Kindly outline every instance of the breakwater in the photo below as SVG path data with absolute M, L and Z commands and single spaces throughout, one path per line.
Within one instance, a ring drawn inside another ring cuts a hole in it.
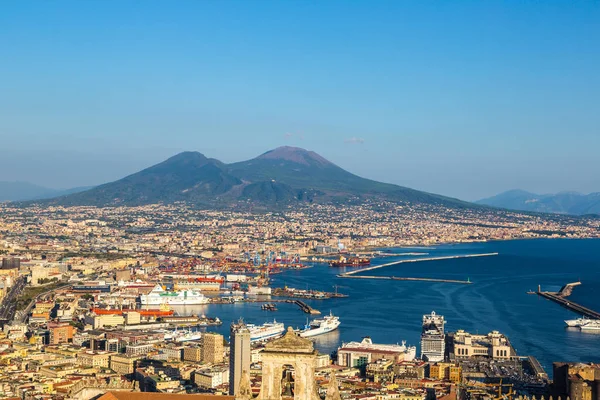
M 496 252 L 492 253 L 471 254 L 463 255 L 445 256 L 435 257 L 431 257 L 415 259 L 405 260 L 400 260 L 388 263 L 367 267 L 351 271 L 338 275 L 338 277 L 347 278 L 354 275 L 364 272 L 371 271 L 378 269 L 400 264 L 407 263 L 444 260 L 455 259 L 468 258 L 483 257 L 496 256 L 499 254 Z M 429 278 L 422 278 L 416 279 L 414 280 L 423 280 Z
M 580 285 L 582 282 L 574 282 L 563 286 L 559 292 L 555 292 L 541 291 L 541 288 L 538 287 L 537 294 L 542 297 L 555 302 L 564 307 L 579 314 L 589 318 L 596 319 L 600 319 L 600 313 L 591 309 L 569 300 L 567 298 L 571 293 L 574 287 Z
M 471 280 L 458 280 L 448 279 L 430 278 L 408 277 L 382 276 L 358 275 L 338 275 L 338 277 L 356 279 L 379 279 L 388 280 L 411 281 L 416 281 L 437 282 L 444 283 L 467 284 L 472 284 Z

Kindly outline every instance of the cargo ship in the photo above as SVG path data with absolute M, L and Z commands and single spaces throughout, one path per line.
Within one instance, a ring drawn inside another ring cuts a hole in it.
M 210 300 L 200 293 L 194 290 L 174 291 L 167 291 L 157 284 L 148 295 L 140 295 L 140 303 L 143 305 L 159 305 L 163 304 L 174 305 L 194 305 L 207 304 Z
M 312 337 L 324 334 L 331 332 L 335 330 L 339 327 L 340 323 L 338 316 L 334 316 L 330 313 L 331 314 L 320 319 L 315 319 L 306 325 L 305 325 L 304 329 L 298 332 L 301 337 Z
M 268 322 L 262 325 L 258 325 L 248 324 L 247 327 L 250 333 L 250 342 L 259 342 L 280 337 L 285 332 L 285 328 L 283 323 L 279 323 L 274 320 L 273 322 Z
M 347 258 L 342 256 L 336 261 L 331 261 L 329 264 L 330 267 L 348 267 L 369 266 L 370 264 L 370 259 L 368 258 L 353 257 Z

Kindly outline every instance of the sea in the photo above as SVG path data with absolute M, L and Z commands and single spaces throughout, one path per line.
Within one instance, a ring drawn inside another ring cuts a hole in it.
M 472 333 L 485 334 L 494 330 L 506 335 L 519 355 L 536 357 L 548 373 L 552 374 L 552 363 L 558 361 L 581 362 L 600 362 L 600 335 L 565 327 L 564 320 L 578 317 L 578 315 L 548 300 L 526 292 L 538 290 L 557 291 L 566 283 L 581 281 L 570 296 L 571 300 L 600 312 L 600 239 L 535 239 L 388 249 L 394 255 L 372 259 L 372 266 L 399 260 L 498 252 L 497 256 L 449 259 L 398 264 L 370 271 L 366 275 L 470 280 L 472 284 L 460 284 L 435 282 L 339 278 L 336 274 L 353 269 L 331 267 L 323 263 L 316 263 L 303 270 L 287 271 L 272 276 L 272 287 L 289 287 L 330 291 L 336 290 L 350 297 L 321 300 L 305 300 L 309 305 L 325 314 L 331 312 L 340 318 L 341 324 L 339 330 L 315 338 L 315 346 L 321 353 L 333 353 L 343 342 L 358 341 L 367 336 L 375 343 L 406 343 L 417 347 L 419 353 L 422 316 L 434 311 L 446 318 L 446 332 L 462 329 Z M 180 306 L 174 309 L 181 315 L 201 314 L 222 319 L 223 325 L 207 329 L 228 336 L 231 322 L 243 318 L 245 322 L 259 324 L 275 320 L 296 328 L 306 325 L 307 317 L 295 304 L 278 303 L 278 312 L 261 311 L 260 303 L 235 303 L 198 306 Z M 419 257 L 402 253 L 422 253 Z

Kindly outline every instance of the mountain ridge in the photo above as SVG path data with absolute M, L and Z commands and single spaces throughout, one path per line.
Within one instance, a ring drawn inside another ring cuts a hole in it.
M 375 198 L 401 202 L 416 202 L 430 204 L 444 204 L 454 207 L 479 207 L 460 200 L 363 178 L 345 170 L 315 152 L 296 147 L 282 146 L 261 154 L 253 159 L 227 164 L 194 151 L 188 151 L 177 154 L 161 162 L 118 180 L 100 185 L 90 190 L 44 201 L 46 203 L 60 205 L 92 205 L 99 206 L 140 205 L 154 203 L 170 203 L 181 201 L 202 205 L 217 207 L 246 203 L 261 205 L 279 206 L 302 202 L 318 202 L 322 203 Z
M 559 214 L 577 215 L 600 214 L 600 192 L 585 194 L 569 191 L 565 191 L 553 194 L 538 194 L 518 189 L 514 189 L 474 202 L 477 204 L 522 211 L 533 212 L 539 212 Z

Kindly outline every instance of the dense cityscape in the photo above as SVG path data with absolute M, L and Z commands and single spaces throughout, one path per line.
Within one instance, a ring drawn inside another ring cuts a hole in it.
M 302 300 L 346 295 L 338 293 L 270 286 L 270 276 L 287 269 L 300 269 L 313 262 L 369 265 L 368 258 L 394 247 L 542 237 L 598 238 L 600 222 L 593 218 L 538 215 L 481 208 L 461 209 L 419 205 L 369 202 L 361 205 L 313 205 L 267 213 L 202 210 L 183 204 L 112 208 L 78 207 L 19 207 L 3 204 L 0 216 L 2 327 L 0 379 L 2 398 L 41 399 L 83 399 L 142 391 L 167 393 L 171 396 L 195 393 L 233 396 L 237 399 L 314 398 L 337 399 L 460 399 L 552 395 L 591 400 L 600 371 L 594 364 L 555 364 L 551 380 L 534 356 L 516 353 L 508 338 L 496 330 L 485 334 L 446 331 L 444 315 L 424 314 L 419 350 L 413 345 L 375 343 L 368 337 L 340 344 L 334 354 L 319 354 L 309 338 L 343 328 L 343 316 L 316 316 L 304 329 L 290 330 L 283 323 L 247 324 L 240 320 L 231 324 L 229 337 L 210 331 L 222 323 L 218 316 L 184 315 L 174 312 L 178 304 L 260 302 L 266 310 L 276 311 L 280 301 L 297 303 L 308 314 L 319 313 Z

